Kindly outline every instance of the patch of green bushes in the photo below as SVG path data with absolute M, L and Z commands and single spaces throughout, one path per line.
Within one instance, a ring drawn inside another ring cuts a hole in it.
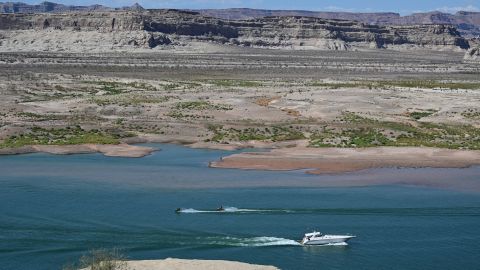
M 289 127 L 278 126 L 268 127 L 252 127 L 240 129 L 234 128 L 230 128 L 226 129 L 222 127 L 216 126 L 212 126 L 208 128 L 214 133 L 212 138 L 208 141 L 222 142 L 235 141 L 273 141 L 271 142 L 305 139 L 305 137 L 303 133 Z
M 80 269 L 99 270 L 129 270 L 128 265 L 126 261 L 126 257 L 117 250 L 116 249 L 112 250 L 101 249 L 91 251 L 87 254 L 82 256 L 77 263 L 73 263 L 65 266 L 61 269 L 66 270 L 76 270 Z
M 313 147 L 365 147 L 388 146 L 421 146 L 445 148 L 456 149 L 465 149 L 480 150 L 480 129 L 469 125 L 454 125 L 427 123 L 419 123 L 415 126 L 408 123 L 401 123 L 385 121 L 380 121 L 362 117 L 352 113 L 345 113 L 343 119 L 345 125 L 335 130 L 325 130 L 313 134 L 310 138 L 310 145 Z M 390 134 L 389 138 L 384 134 Z
M 116 134 L 112 134 L 97 130 L 85 130 L 78 126 L 74 127 L 70 127 L 58 129 L 47 129 L 36 127 L 32 128 L 30 132 L 14 136 L 11 136 L 0 143 L 0 148 L 15 148 L 30 145 L 65 145 L 90 144 L 118 144 L 121 137 L 126 137 Z
M 175 109 L 180 110 L 231 110 L 234 108 L 230 105 L 226 104 L 217 104 L 206 101 L 187 101 L 185 102 L 179 102 L 175 104 Z

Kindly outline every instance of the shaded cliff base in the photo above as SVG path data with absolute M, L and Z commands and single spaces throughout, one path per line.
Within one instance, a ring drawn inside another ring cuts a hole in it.
M 202 40 L 197 38 L 185 36 L 175 36 L 158 33 L 154 33 L 142 30 L 130 31 L 102 32 L 92 31 L 83 31 L 37 30 L 14 30 L 10 31 L 0 30 L 0 52 L 94 52 L 98 53 L 119 52 L 141 52 L 146 53 L 166 50 L 172 52 L 194 52 L 234 50 L 236 43 L 213 40 Z M 326 50 L 341 51 L 364 51 L 379 50 L 378 45 L 374 42 L 347 42 L 337 39 L 316 39 L 300 38 L 281 43 L 265 38 L 261 41 L 244 38 L 240 47 L 245 47 L 290 50 L 314 50 L 322 51 Z M 436 44 L 384 44 L 381 48 L 400 52 L 415 50 L 465 52 L 465 50 L 453 44 L 444 45 Z

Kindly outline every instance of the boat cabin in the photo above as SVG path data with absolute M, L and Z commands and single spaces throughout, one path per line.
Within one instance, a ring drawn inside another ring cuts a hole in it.
M 321 232 L 317 232 L 315 231 L 311 233 L 306 233 L 304 236 L 309 239 L 313 237 L 321 237 L 323 234 Z

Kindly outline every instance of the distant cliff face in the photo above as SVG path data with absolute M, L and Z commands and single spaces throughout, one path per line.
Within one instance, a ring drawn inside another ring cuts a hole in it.
M 241 21 L 232 23 L 239 32 L 239 39 L 255 42 L 265 42 L 272 41 L 280 44 L 270 44 L 271 45 L 281 45 L 282 42 L 291 42 L 295 44 L 296 39 L 297 40 L 307 45 L 322 39 L 333 40 L 338 40 L 347 44 L 352 43 L 367 43 L 377 48 L 387 47 L 391 45 L 400 45 L 407 44 L 425 46 L 455 46 L 465 49 L 469 47 L 468 41 L 461 37 L 457 30 L 453 26 L 439 25 L 395 26 L 382 27 L 349 21 L 328 20 L 310 17 L 266 17 L 264 18 Z
M 78 11 L 103 11 L 114 10 L 111 8 L 100 5 L 82 6 L 69 6 L 46 1 L 36 5 L 30 5 L 25 3 L 17 2 L 12 2 L 0 3 L 0 13 L 38 13 L 55 12 Z
M 197 10 L 203 15 L 219 18 L 237 20 L 242 20 L 260 18 L 270 16 L 304 16 L 328 19 L 338 19 L 362 22 L 367 24 L 384 25 L 407 25 L 430 24 L 450 24 L 454 26 L 466 37 L 480 36 L 480 12 L 468 12 L 462 11 L 452 14 L 439 12 L 417 13 L 406 16 L 401 16 L 397 13 L 361 13 L 339 12 L 330 12 L 279 10 L 268 10 L 246 9 L 217 9 Z
M 416 13 L 406 16 L 401 16 L 397 13 L 388 12 L 368 13 L 334 12 L 291 10 L 268 10 L 241 8 L 233 8 L 231 9 L 216 9 L 194 10 L 202 15 L 229 20 L 248 20 L 266 17 L 296 16 L 307 17 L 313 17 L 327 19 L 337 19 L 362 22 L 362 23 L 380 25 L 407 25 L 430 24 L 450 24 L 457 28 L 462 35 L 469 38 L 480 36 L 480 12 L 472 12 L 460 11 L 455 14 L 437 12 Z M 19 2 L 8 2 L 4 3 L 0 2 L 0 13 L 52 13 L 75 12 L 111 11 L 118 10 L 134 10 L 138 11 L 145 10 L 140 5 L 136 4 L 130 7 L 112 8 L 100 5 L 82 6 L 75 6 L 59 4 L 51 2 L 45 2 L 35 5 L 31 5 Z
M 374 48 L 387 48 L 399 45 L 407 45 L 429 47 L 452 47 L 464 49 L 469 48 L 469 44 L 454 27 L 445 25 L 385 26 L 380 26 L 350 21 L 330 20 L 312 17 L 302 17 L 298 16 L 282 17 L 275 16 L 246 20 L 228 20 L 206 17 L 194 12 L 171 10 L 136 10 L 124 11 L 86 12 L 52 13 L 30 14 L 0 14 L 0 30 L 51 30 L 64 31 L 68 34 L 78 31 L 112 32 L 141 31 L 174 35 L 185 40 L 207 41 L 233 45 L 263 47 L 286 47 L 296 49 L 323 49 L 346 50 L 353 46 L 360 46 Z
M 66 29 L 77 30 L 98 30 L 102 31 L 121 30 L 143 30 L 144 26 L 142 16 L 133 13 L 125 12 L 95 12 L 89 13 L 84 12 L 80 13 L 72 13 L 62 14 L 56 13 L 34 14 L 0 14 L 0 29 L 5 30 L 49 29 L 66 30 Z

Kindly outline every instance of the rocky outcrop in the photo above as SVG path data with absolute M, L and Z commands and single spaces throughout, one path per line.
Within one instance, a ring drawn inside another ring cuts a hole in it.
M 466 61 L 479 62 L 480 64 L 480 47 L 475 47 L 470 49 L 465 53 L 464 60 Z
M 155 33 L 149 33 L 148 43 L 148 47 L 153 48 L 163 45 L 170 45 L 172 42 L 169 37 L 163 34 Z
M 28 14 L 0 14 L 0 30 L 15 31 L 23 30 L 48 31 L 52 37 L 59 35 L 51 31 L 61 31 L 65 34 L 76 32 L 71 38 L 81 32 L 109 33 L 115 44 L 123 44 L 123 40 L 128 39 L 135 31 L 137 37 L 127 43 L 133 46 L 148 47 L 152 48 L 162 45 L 172 44 L 172 38 L 183 41 L 204 41 L 250 47 L 260 47 L 302 49 L 348 50 L 354 48 L 391 48 L 396 46 L 403 45 L 431 48 L 452 48 L 465 49 L 469 48 L 469 44 L 453 26 L 445 25 L 385 26 L 372 25 L 351 21 L 330 20 L 312 17 L 301 17 L 297 16 L 283 17 L 269 17 L 247 20 L 225 20 L 202 16 L 195 12 L 172 10 L 144 10 L 139 9 L 127 11 L 56 13 Z M 19 37 L 16 44 L 23 41 L 25 37 Z M 94 38 L 99 35 L 89 34 L 83 36 L 90 36 Z M 123 36 L 122 40 L 118 41 L 117 36 Z M 8 39 L 1 44 L 10 44 Z
M 462 49 L 468 49 L 470 46 L 468 41 L 462 37 L 455 27 L 448 25 L 416 25 L 414 26 L 396 26 L 388 27 L 394 34 L 393 39 L 388 40 L 386 44 L 403 44 L 405 43 L 423 46 L 451 46 L 458 47 Z

